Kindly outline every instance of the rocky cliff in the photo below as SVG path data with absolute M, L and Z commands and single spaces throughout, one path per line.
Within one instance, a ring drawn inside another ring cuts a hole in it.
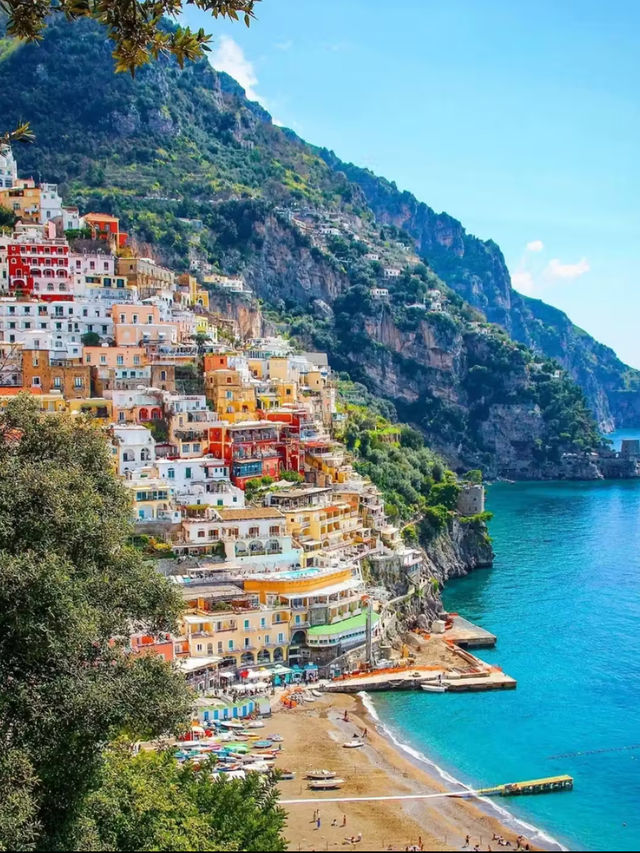
M 472 305 L 482 311 L 488 320 L 502 326 L 512 338 L 525 344 L 533 350 L 558 361 L 583 389 L 601 429 L 608 431 L 616 427 L 640 425 L 640 372 L 622 363 L 610 348 L 600 343 L 572 323 L 565 313 L 537 299 L 532 299 L 513 290 L 509 273 L 499 247 L 492 240 L 482 241 L 467 233 L 461 223 L 446 213 L 437 213 L 410 193 L 399 191 L 395 184 L 375 175 L 368 170 L 340 161 L 333 153 L 323 149 L 321 153 L 327 163 L 361 188 L 378 221 L 403 229 L 414 239 L 418 252 L 448 285 Z
M 329 352 L 332 367 L 347 372 L 393 402 L 404 419 L 419 427 L 435 448 L 442 450 L 457 468 L 481 467 L 490 475 L 538 477 L 563 475 L 566 455 L 592 451 L 600 442 L 577 387 L 553 366 L 484 321 L 475 304 L 507 326 L 511 310 L 503 263 L 497 247 L 468 238 L 459 224 L 407 199 L 392 209 L 393 192 L 387 192 L 386 214 L 372 187 L 358 173 L 353 179 L 293 133 L 274 126 L 266 112 L 246 99 L 240 86 L 202 60 L 180 69 L 165 57 L 131 77 L 113 74 L 111 47 L 102 30 L 91 22 L 54 21 L 40 45 L 23 45 L 0 59 L 0 116 L 8 125 L 28 116 L 36 134 L 36 143 L 20 151 L 20 171 L 58 182 L 64 198 L 86 210 L 104 210 L 119 216 L 126 231 L 178 271 L 193 269 L 242 274 L 261 301 L 269 327 L 288 331 L 308 346 Z M 484 252 L 480 275 L 465 284 L 467 301 L 435 274 L 446 258 L 468 258 Z M 250 305 L 232 305 L 241 335 L 249 335 L 263 328 Z M 415 229 L 421 252 L 430 249 L 432 269 L 421 262 L 411 244 L 393 224 L 381 228 L 374 217 Z M 85 95 L 88 79 L 92 80 L 91 99 Z M 635 411 L 631 397 L 625 411 Z

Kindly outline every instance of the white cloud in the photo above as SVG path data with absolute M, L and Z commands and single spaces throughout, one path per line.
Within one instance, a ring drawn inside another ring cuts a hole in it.
M 281 42 L 275 43 L 276 50 L 277 49 L 285 52 L 290 50 L 293 46 L 293 40 L 286 40 Z
M 562 263 L 559 259 L 551 259 L 544 271 L 546 277 L 564 279 L 574 279 L 590 271 L 590 266 L 586 258 L 582 258 L 581 260 L 573 264 Z
M 230 37 L 223 35 L 219 39 L 210 57 L 210 62 L 216 70 L 225 72 L 235 79 L 245 90 L 248 99 L 255 101 L 266 107 L 266 100 L 256 92 L 254 87 L 258 84 L 258 78 L 253 65 L 245 56 L 241 47 Z
M 520 270 L 513 273 L 511 277 L 512 286 L 521 293 L 528 294 L 532 293 L 534 289 L 534 281 L 531 273 L 523 270 Z
M 543 250 L 544 246 L 543 242 L 540 240 L 534 240 L 527 243 L 526 246 L 527 251 L 534 252 L 539 252 Z

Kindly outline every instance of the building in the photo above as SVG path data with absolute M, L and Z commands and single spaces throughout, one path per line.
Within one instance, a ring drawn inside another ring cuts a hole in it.
M 126 244 L 127 234 L 120 231 L 119 218 L 103 213 L 90 212 L 84 215 L 83 219 L 85 227 L 90 230 L 92 239 L 105 241 L 113 251 L 123 248 Z
M 389 297 L 389 292 L 387 288 L 381 288 L 373 287 L 370 291 L 372 298 L 377 299 L 385 299 Z
M 48 350 L 34 350 L 22 349 L 22 366 L 23 386 L 27 389 L 37 388 L 46 394 L 52 391 L 59 391 L 65 399 L 82 398 L 89 396 L 90 392 L 90 369 L 79 359 L 57 358 L 52 356 Z
M 114 456 L 116 457 L 116 466 L 117 472 L 121 477 L 132 473 L 141 468 L 154 464 L 156 460 L 155 446 L 156 442 L 150 430 L 141 425 L 135 424 L 113 425 L 111 432 Z
M 118 275 L 126 277 L 130 286 L 136 286 L 139 296 L 143 299 L 163 290 L 173 291 L 175 287 L 175 274 L 168 269 L 161 266 L 150 258 L 127 258 L 123 257 L 117 259 L 117 271 Z
M 485 490 L 483 485 L 479 484 L 466 483 L 462 485 L 458 498 L 457 505 L 458 512 L 463 516 L 470 516 L 479 514 L 484 512 L 485 508 Z
M 277 479 L 280 472 L 280 457 L 277 447 L 279 440 L 281 424 L 269 421 L 246 421 L 238 423 L 228 423 L 218 422 L 209 429 L 209 451 L 217 457 L 223 459 L 230 468 L 232 482 L 241 488 L 245 487 L 247 481 L 258 477 L 267 476 Z
M 69 266 L 69 247 L 66 240 L 57 238 L 54 223 L 49 223 L 43 226 L 33 227 L 18 224 L 12 239 L 7 246 L 8 282 L 9 293 L 22 296 L 34 295 L 43 300 L 69 300 L 73 299 Z
M 0 189 L 0 205 L 11 211 L 24 224 L 40 224 L 40 190 L 31 179 L 27 180 L 16 179 L 11 188 Z
M 39 188 L 40 190 L 40 223 L 44 224 L 57 218 L 62 216 L 63 211 L 62 204 L 62 199 L 58 192 L 57 184 L 42 183 Z
M 17 164 L 9 145 L 2 145 L 0 148 L 0 189 L 5 189 L 13 187 L 18 178 L 17 173 Z
M 383 271 L 385 278 L 395 278 L 400 276 L 402 271 L 398 268 L 390 267 L 385 267 Z
M 239 421 L 250 421 L 255 419 L 257 403 L 255 386 L 247 383 L 236 369 L 216 369 L 205 373 L 205 393 L 221 419 L 232 422 Z

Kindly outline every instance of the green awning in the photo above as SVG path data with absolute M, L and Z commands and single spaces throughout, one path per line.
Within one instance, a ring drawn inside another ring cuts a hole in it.
M 344 632 L 356 630 L 360 628 L 365 628 L 367 620 L 367 613 L 365 612 L 332 624 L 310 627 L 307 632 L 308 637 L 333 635 Z M 379 621 L 380 617 L 378 613 L 372 613 L 372 627 Z

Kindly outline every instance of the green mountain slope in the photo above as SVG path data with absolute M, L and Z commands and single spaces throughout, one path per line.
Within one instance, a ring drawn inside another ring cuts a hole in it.
M 5 51 L 0 62 L 0 115 L 8 126 L 24 116 L 32 121 L 37 143 L 19 150 L 21 173 L 58 182 L 65 198 L 87 210 L 104 210 L 121 216 L 125 228 L 177 269 L 200 268 L 242 273 L 264 305 L 271 325 L 294 333 L 306 345 L 328 350 L 332 364 L 386 398 L 459 468 L 483 467 L 488 474 L 520 477 L 593 476 L 593 465 L 570 455 L 595 448 L 600 441 L 580 390 L 557 366 L 512 340 L 448 286 L 416 254 L 413 240 L 392 224 L 381 228 L 365 189 L 293 133 L 273 126 L 264 110 L 249 101 L 231 77 L 214 72 L 205 60 L 180 70 L 173 61 L 162 60 L 131 77 L 113 75 L 111 49 L 101 30 L 90 22 L 57 22 L 51 25 L 42 43 Z M 384 268 L 398 270 L 392 278 L 385 277 Z
M 483 241 L 467 233 L 462 224 L 446 213 L 437 213 L 410 193 L 399 191 L 394 183 L 375 175 L 368 170 L 341 161 L 332 153 L 323 148 L 320 153 L 331 167 L 344 174 L 362 189 L 378 221 L 402 228 L 413 237 L 418 252 L 447 283 L 468 302 L 482 311 L 489 321 L 500 324 L 512 338 L 525 344 L 537 352 L 557 360 L 583 389 L 600 426 L 606 430 L 619 426 L 640 426 L 640 372 L 624 364 L 610 348 L 600 343 L 572 323 L 565 313 L 537 299 L 532 299 L 513 290 L 508 270 L 499 247 L 491 240 Z

